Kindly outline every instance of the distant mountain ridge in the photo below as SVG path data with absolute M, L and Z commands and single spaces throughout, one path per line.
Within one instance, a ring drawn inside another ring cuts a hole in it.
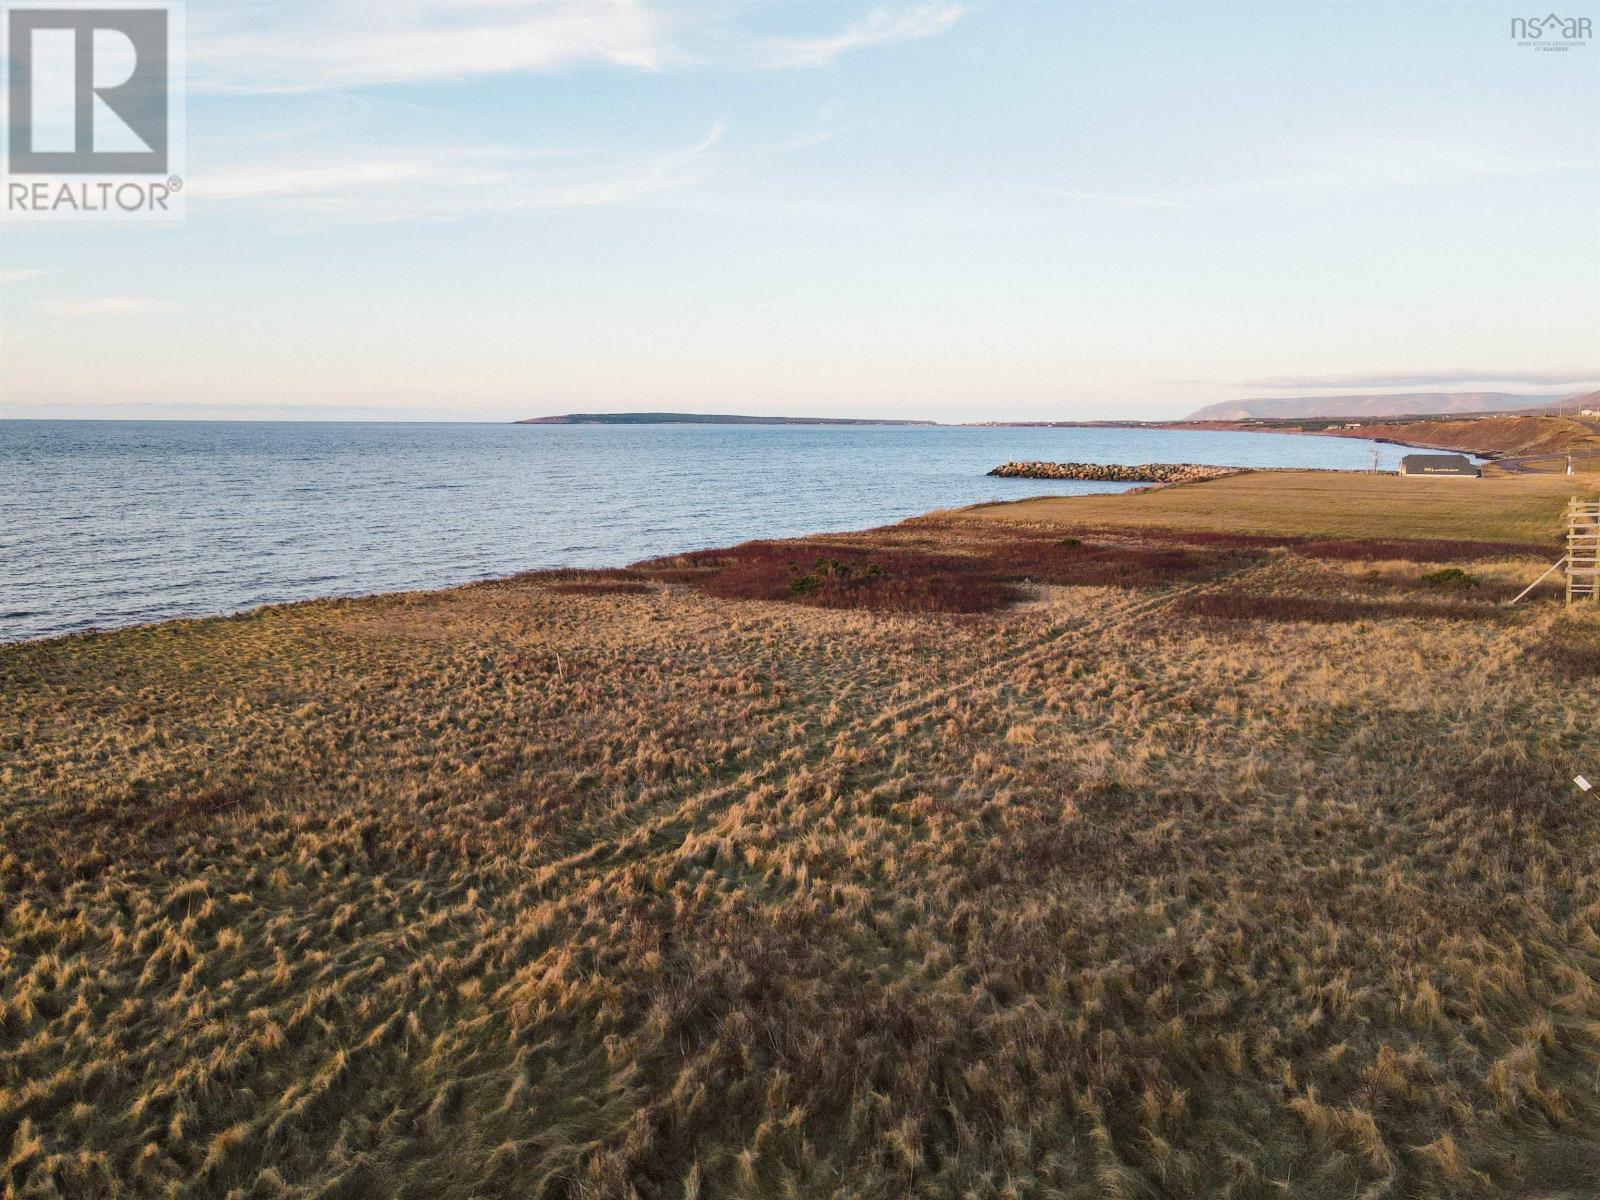
M 570 414 L 521 420 L 514 423 L 525 425 L 642 425 L 687 424 L 862 426 L 932 426 L 937 422 L 921 420 L 825 418 L 819 417 L 782 417 L 662 412 L 646 413 L 614 413 Z
M 1250 399 L 1216 403 L 1197 410 L 1186 420 L 1235 420 L 1252 418 L 1381 417 L 1518 411 L 1552 407 L 1572 397 L 1574 393 L 1530 395 L 1489 392 L 1448 393 L 1444 392 L 1420 392 L 1374 395 L 1344 395 Z

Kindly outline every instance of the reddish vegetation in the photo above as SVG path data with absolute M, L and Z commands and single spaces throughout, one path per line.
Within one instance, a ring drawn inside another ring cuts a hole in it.
M 1415 601 L 1385 601 L 1314 595 L 1282 595 L 1224 591 L 1184 596 L 1174 607 L 1186 614 L 1231 620 L 1260 620 L 1286 622 L 1338 623 L 1367 619 L 1420 618 L 1479 619 L 1494 617 L 1498 610 L 1492 604 Z
M 995 533 L 987 528 L 969 538 L 970 527 L 925 523 L 846 537 L 754 542 L 637 563 L 630 578 L 687 584 L 714 596 L 888 612 L 990 612 L 1023 598 L 1022 584 L 1140 588 L 1209 581 L 1261 560 L 1264 552 L 1280 548 L 1314 559 L 1349 561 L 1391 560 L 1438 563 L 1546 555 L 1548 548 L 1524 543 L 1435 540 L 1315 540 L 1292 537 L 1178 530 L 1082 528 L 1065 537 L 1060 531 Z M 1370 615 L 1405 615 L 1384 607 Z
M 779 600 L 829 608 L 859 608 L 877 611 L 971 613 L 992 611 L 1022 598 L 1022 583 L 1139 588 L 1210 579 L 1254 559 L 1231 547 L 1198 549 L 1157 544 L 1146 540 L 1099 543 L 1042 534 L 994 538 L 962 547 L 965 552 L 929 552 L 914 543 L 886 538 L 868 545 L 825 541 L 761 542 L 641 563 L 637 569 L 654 579 L 691 584 L 704 592 L 725 598 Z

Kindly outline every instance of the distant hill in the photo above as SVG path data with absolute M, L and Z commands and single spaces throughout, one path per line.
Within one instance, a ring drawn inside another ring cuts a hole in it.
M 1356 429 L 1335 428 L 1322 431 L 1328 434 L 1389 441 L 1405 445 L 1478 454 L 1492 458 L 1554 456 L 1572 453 L 1587 455 L 1600 450 L 1600 439 L 1591 428 L 1575 420 L 1533 413 L 1485 416 L 1480 414 L 1462 418 L 1432 416 L 1422 419 L 1367 420 Z
M 784 417 L 658 412 L 654 413 L 614 413 L 576 414 L 526 419 L 514 423 L 530 425 L 640 425 L 695 424 L 857 426 L 932 426 L 937 422 L 910 420 L 826 418 L 818 417 Z
M 1379 417 L 1515 411 L 1551 407 L 1568 398 L 1571 394 L 1526 395 L 1491 392 L 1453 393 L 1430 392 L 1375 395 L 1346 395 L 1252 399 L 1222 402 L 1206 406 L 1192 414 L 1187 420 L 1235 420 L 1252 418 L 1355 417 Z

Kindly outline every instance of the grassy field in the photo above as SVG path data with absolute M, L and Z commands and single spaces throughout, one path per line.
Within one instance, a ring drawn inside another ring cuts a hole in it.
M 1414 482 L 1398 507 L 1367 481 L 1315 491 L 1314 476 L 1269 475 L 1124 498 L 1038 503 L 923 519 L 880 532 L 733 548 L 606 573 L 550 573 L 444 592 L 301 605 L 0 649 L 0 1184 L 6 1196 L 817 1197 L 1584 1197 L 1600 1177 L 1600 819 L 1569 781 L 1599 771 L 1600 614 L 1494 604 L 1540 570 L 1558 496 L 1527 484 Z
M 1554 543 L 1568 496 L 1593 493 L 1600 484 L 1600 476 L 1562 477 L 1489 474 L 1479 479 L 1417 479 L 1393 475 L 1332 472 L 1254 472 L 1209 482 L 1145 491 L 1125 496 L 1048 497 L 1016 503 L 982 506 L 970 511 L 980 518 L 1005 522 L 1063 522 L 1127 528 L 1140 527 L 1333 537 L 1481 539 Z

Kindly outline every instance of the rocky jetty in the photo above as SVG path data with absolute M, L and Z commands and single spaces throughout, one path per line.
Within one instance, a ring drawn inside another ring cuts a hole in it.
M 1107 482 L 1147 483 L 1171 484 L 1205 481 L 1239 473 L 1241 469 L 1189 463 L 1127 465 L 1113 464 L 1032 462 L 1009 462 L 989 472 L 989 476 L 1023 478 L 1079 480 Z

